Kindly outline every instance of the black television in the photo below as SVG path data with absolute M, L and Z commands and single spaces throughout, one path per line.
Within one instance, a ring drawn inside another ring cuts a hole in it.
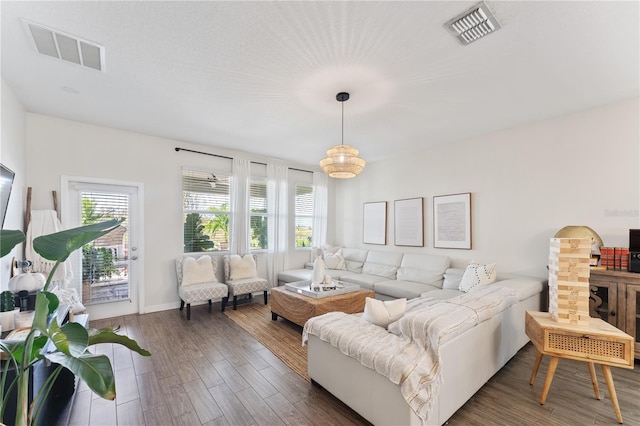
M 0 164 L 0 215 L 2 222 L 2 227 L 4 227 L 4 222 L 8 207 L 9 200 L 10 196 L 15 173 L 4 165 Z

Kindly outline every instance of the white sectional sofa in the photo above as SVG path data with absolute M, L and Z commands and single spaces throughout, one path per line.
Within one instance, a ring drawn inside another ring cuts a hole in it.
M 445 256 L 416 254 L 407 254 L 400 252 L 393 252 L 357 249 L 343 248 L 342 252 L 345 260 L 345 269 L 326 269 L 333 278 L 358 285 L 362 288 L 374 290 L 378 299 L 385 300 L 401 298 L 415 298 L 426 292 L 441 289 L 443 284 L 444 275 L 450 264 L 450 259 Z M 291 282 L 311 280 L 313 263 L 308 263 L 304 268 L 288 270 L 279 273 L 278 280 L 280 285 Z
M 313 381 L 326 389 L 374 425 L 442 425 L 529 341 L 525 333 L 525 311 L 546 310 L 546 280 L 537 278 L 499 275 L 494 283 L 488 285 L 508 288 L 515 291 L 517 302 L 506 309 L 479 323 L 443 344 L 439 349 L 441 383 L 437 395 L 433 395 L 433 405 L 426 422 L 418 417 L 402 395 L 401 387 L 373 369 L 363 365 L 356 359 L 311 332 L 308 336 L 308 372 Z M 347 270 L 328 270 L 334 278 L 358 284 L 363 287 L 373 289 L 378 299 L 411 298 L 418 297 L 448 300 L 464 294 L 457 289 L 465 269 L 450 268 L 449 258 L 442 256 L 394 253 L 343 248 Z M 305 268 L 285 271 L 278 276 L 281 282 L 311 280 L 312 265 L 308 264 Z M 389 341 L 394 341 L 390 334 Z

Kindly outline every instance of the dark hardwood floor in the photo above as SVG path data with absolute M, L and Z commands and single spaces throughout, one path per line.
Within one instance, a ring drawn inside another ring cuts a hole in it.
M 291 370 L 256 340 L 217 310 L 215 303 L 211 314 L 204 305 L 192 307 L 191 321 L 186 321 L 186 311 L 173 310 L 141 315 L 134 315 L 92 322 L 93 328 L 113 323 L 120 325 L 123 332 L 152 352 L 153 357 L 142 357 L 116 345 L 101 344 L 95 350 L 111 357 L 116 375 L 117 401 L 106 401 L 96 396 L 82 382 L 78 387 L 70 414 L 69 425 L 355 425 L 364 425 L 368 423 L 323 389 L 307 382 Z M 586 425 L 617 424 L 602 375 L 598 369 L 602 401 L 595 400 L 586 364 L 574 361 L 560 361 L 546 404 L 542 407 L 538 402 L 548 361 L 544 360 L 534 386 L 528 385 L 536 350 L 529 343 L 463 407 L 447 423 L 453 425 Z M 640 366 L 637 362 L 634 370 L 612 369 L 623 418 L 626 425 L 640 425 Z

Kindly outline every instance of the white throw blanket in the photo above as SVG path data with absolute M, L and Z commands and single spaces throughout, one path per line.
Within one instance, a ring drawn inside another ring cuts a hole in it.
M 403 396 L 411 408 L 424 423 L 428 418 L 441 382 L 439 348 L 446 342 L 513 305 L 517 302 L 516 292 L 511 289 L 495 286 L 487 286 L 445 301 L 428 298 L 417 298 L 408 302 L 406 314 L 397 321 L 389 325 L 388 330 L 365 321 L 360 314 L 347 315 L 341 312 L 333 312 L 308 320 L 304 327 L 302 340 L 304 345 L 311 334 L 339 349 L 342 353 L 358 360 L 363 365 L 383 375 L 400 387 Z
M 39 236 L 52 234 L 63 230 L 54 210 L 31 210 L 31 217 L 26 236 L 25 255 L 27 259 L 33 261 L 32 271 L 42 273 L 46 276 L 50 273 L 55 263 L 40 256 L 33 248 L 33 241 Z M 65 288 L 67 284 L 73 277 L 72 271 L 68 260 L 60 264 L 52 280 L 55 283 L 61 288 Z

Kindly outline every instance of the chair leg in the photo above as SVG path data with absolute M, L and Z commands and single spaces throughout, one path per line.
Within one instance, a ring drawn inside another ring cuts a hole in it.
M 181 298 L 180 311 L 182 311 L 183 310 L 185 303 Z
M 211 312 L 212 301 L 210 298 L 208 301 L 209 308 L 209 312 Z
M 233 310 L 237 310 L 237 295 L 234 295 L 233 298 Z
M 191 310 L 190 307 L 190 303 L 188 303 L 187 306 L 187 320 L 190 320 L 190 314 Z
M 268 303 L 268 293 L 265 289 L 264 294 L 264 304 L 267 305 Z
M 228 301 L 228 296 L 223 298 L 222 297 L 221 304 L 221 312 L 224 313 L 226 305 Z

